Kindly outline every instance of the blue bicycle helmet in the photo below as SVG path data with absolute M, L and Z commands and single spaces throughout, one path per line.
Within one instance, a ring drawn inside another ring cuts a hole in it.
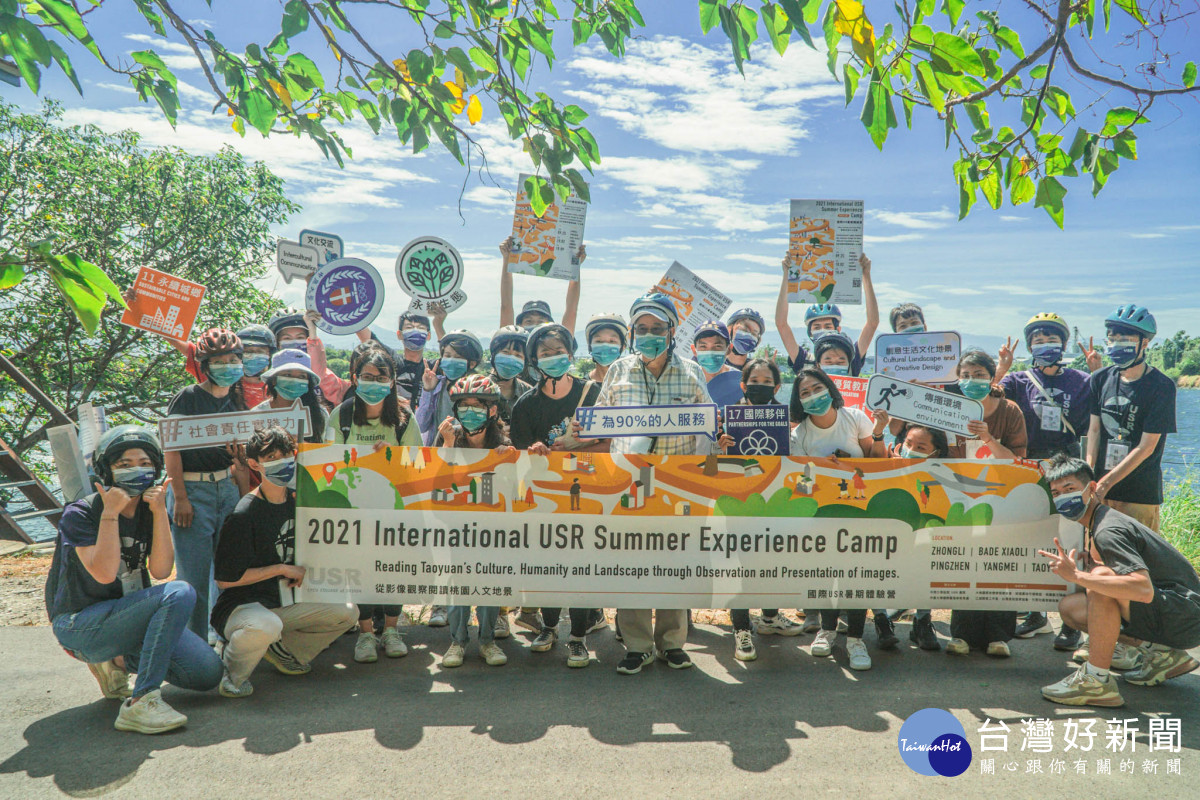
M 537 350 L 539 342 L 549 334 L 556 333 L 562 338 L 567 345 L 570 356 L 574 358 L 577 347 L 573 334 L 564 326 L 558 323 L 551 322 L 539 325 L 530 332 L 526 344 L 526 363 L 535 369 L 538 363 Z
M 1106 329 L 1113 329 L 1118 331 L 1138 334 L 1150 339 L 1154 338 L 1157 333 L 1157 325 L 1153 316 L 1146 308 L 1131 304 L 1120 306 L 1106 317 L 1105 322 Z
M 806 310 L 804 318 L 806 329 L 810 326 L 813 321 L 824 318 L 833 318 L 839 328 L 842 320 L 842 313 L 836 304 L 826 303 L 822 303 L 809 306 Z
M 765 321 L 761 314 L 752 308 L 747 307 L 736 310 L 727 317 L 726 324 L 728 328 L 732 328 L 739 320 L 745 319 L 749 319 L 755 322 L 759 325 L 760 334 L 765 334 L 767 329 Z
M 679 316 L 674 304 L 668 296 L 659 292 L 649 292 L 636 299 L 630 309 L 630 326 L 632 327 L 639 315 L 648 313 L 666 322 L 673 328 L 677 328 L 679 324 Z

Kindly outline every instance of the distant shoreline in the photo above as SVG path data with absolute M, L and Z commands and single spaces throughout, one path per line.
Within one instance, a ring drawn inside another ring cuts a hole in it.
M 1200 388 L 1200 375 L 1196 376 L 1182 376 L 1177 379 L 1177 386 L 1180 388 Z

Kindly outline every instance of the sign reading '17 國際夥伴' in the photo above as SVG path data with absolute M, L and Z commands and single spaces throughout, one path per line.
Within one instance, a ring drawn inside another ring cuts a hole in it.
M 1080 547 L 1082 528 L 1055 514 L 1038 469 L 1018 462 L 872 459 L 844 460 L 762 456 L 659 456 L 553 452 L 548 456 L 481 450 L 393 447 L 373 451 L 337 445 L 303 445 L 297 475 L 297 562 L 308 570 L 297 601 L 487 605 L 659 607 L 927 607 L 977 609 L 1051 609 L 1071 587 L 1049 571 L 1037 549 L 1051 546 L 1056 535 L 1066 548 Z
M 581 263 L 576 253 L 583 242 L 587 203 L 572 192 L 564 202 L 556 197 L 540 218 L 535 214 L 529 200 L 526 181 L 534 179 L 532 175 L 520 174 L 512 232 L 513 241 L 508 268 L 510 273 L 578 281 Z

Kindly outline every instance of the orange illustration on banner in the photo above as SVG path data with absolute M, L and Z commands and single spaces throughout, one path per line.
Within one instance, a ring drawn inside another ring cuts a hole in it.
M 154 332 L 175 340 L 187 340 L 195 321 L 205 290 L 203 285 L 147 267 L 141 267 L 133 287 L 135 296 L 122 315 L 121 323 L 130 327 Z

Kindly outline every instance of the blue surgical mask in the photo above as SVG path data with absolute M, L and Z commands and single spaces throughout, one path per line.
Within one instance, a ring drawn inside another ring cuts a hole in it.
M 815 416 L 821 416 L 830 410 L 833 401 L 832 397 L 828 391 L 822 390 L 821 392 L 812 394 L 808 397 L 801 399 L 801 404 L 803 409 L 807 414 Z
M 1131 366 L 1137 363 L 1139 359 L 1139 346 L 1135 344 L 1109 344 L 1106 349 L 1106 354 L 1118 368 L 1125 368 Z
M 618 344 L 610 343 L 597 343 L 591 347 L 591 355 L 596 364 L 603 366 L 610 366 L 616 359 L 620 357 L 621 349 Z
M 409 329 L 403 333 L 402 337 L 404 349 L 410 351 L 422 351 L 429 337 L 427 332 L 419 329 Z
M 902 444 L 900 451 L 900 457 L 906 459 L 921 459 L 928 458 L 930 454 L 920 452 L 912 449 Z
M 560 378 L 567 373 L 571 365 L 571 358 L 567 353 L 563 353 L 538 359 L 538 367 L 543 373 L 551 378 Z
M 1057 513 L 1073 521 L 1078 521 L 1083 515 L 1087 508 L 1087 504 L 1084 500 L 1082 491 L 1078 491 L 1060 495 L 1054 498 L 1054 502 Z
M 1031 345 L 1032 360 L 1035 366 L 1044 367 L 1048 367 L 1056 365 L 1060 362 L 1063 352 L 1063 346 L 1051 343 Z
M 280 341 L 278 346 L 282 349 L 296 349 L 301 351 L 307 353 L 307 339 L 298 339 L 296 340 Z
M 127 468 L 113 468 L 112 473 L 112 485 L 121 488 L 131 497 L 136 497 L 155 484 L 157 471 L 152 467 L 131 467 Z
M 833 364 L 829 365 L 824 365 L 820 368 L 828 375 L 840 375 L 844 376 L 849 375 L 849 367 L 846 365 L 836 365 Z
M 455 415 L 467 433 L 475 433 L 482 429 L 488 422 L 490 416 L 487 410 L 481 408 L 466 406 L 462 406 L 455 410 Z
M 977 400 L 981 400 L 987 396 L 991 390 L 991 381 L 987 379 L 962 379 L 958 381 L 958 385 L 964 396 L 970 399 Z
M 721 369 L 725 362 L 726 355 L 724 351 L 699 351 L 696 355 L 696 360 L 707 373 L 716 373 Z
M 213 383 L 221 387 L 227 387 L 232 385 L 242 378 L 244 374 L 243 364 L 239 363 L 230 363 L 226 364 L 210 364 L 208 367 L 208 374 Z
M 503 380 L 509 380 L 520 374 L 525 367 L 525 363 L 523 359 L 506 353 L 499 353 L 493 359 L 493 367 L 497 375 Z
M 756 337 L 748 333 L 740 330 L 733 335 L 732 344 L 733 351 L 739 355 L 747 355 L 753 352 L 757 348 L 759 341 Z
M 299 378 L 287 376 L 281 376 L 275 379 L 275 388 L 277 393 L 285 399 L 294 401 L 306 394 L 309 390 L 309 380 L 306 378 Z
M 462 377 L 467 373 L 468 364 L 467 359 L 451 357 L 443 357 L 440 362 L 442 372 L 450 381 L 455 381 Z
M 277 460 L 260 462 L 264 479 L 277 486 L 284 487 L 290 487 L 294 485 L 294 481 L 296 469 L 295 457 L 289 456 Z
M 638 353 L 648 360 L 652 361 L 666 351 L 668 347 L 668 340 L 666 336 L 662 336 L 649 334 L 645 334 L 635 337 L 634 346 Z
M 243 364 L 245 374 L 251 376 L 256 376 L 262 373 L 270 365 L 270 357 L 265 354 L 249 354 L 244 357 Z
M 902 331 L 901 333 L 906 334 L 910 334 L 921 333 L 926 331 L 926 327 L 922 323 L 917 325 L 911 326 Z
M 372 405 L 380 402 L 386 398 L 391 391 L 392 388 L 390 383 L 365 382 L 359 382 L 355 388 L 355 394 L 365 402 Z

